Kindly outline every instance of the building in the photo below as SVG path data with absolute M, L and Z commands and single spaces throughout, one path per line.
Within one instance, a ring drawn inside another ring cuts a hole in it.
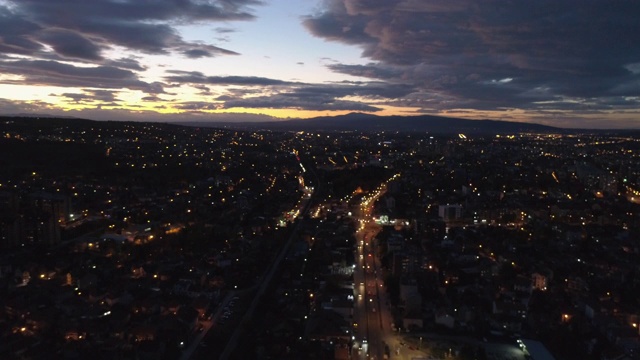
M 462 205 L 456 204 L 439 205 L 438 212 L 439 217 L 446 222 L 451 221 L 456 221 L 462 219 L 463 214 L 463 210 Z

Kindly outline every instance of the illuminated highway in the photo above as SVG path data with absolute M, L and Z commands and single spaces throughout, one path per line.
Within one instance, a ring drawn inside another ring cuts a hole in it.
M 414 347 L 404 346 L 405 339 L 395 331 L 388 297 L 384 283 L 383 273 L 379 258 L 379 250 L 376 238 L 382 227 L 373 221 L 372 212 L 374 202 L 386 193 L 386 183 L 395 179 L 401 175 L 395 175 L 368 196 L 363 198 L 361 205 L 356 213 L 356 218 L 359 223 L 357 234 L 356 267 L 354 273 L 354 290 L 356 297 L 354 308 L 355 338 L 352 354 L 352 359 L 416 359 L 423 358 L 427 353 L 426 349 L 419 350 Z
M 356 336 L 352 355 L 354 359 L 383 359 L 387 351 L 386 346 L 393 334 L 392 325 L 393 320 L 389 308 L 378 256 L 377 242 L 375 238 L 381 227 L 372 220 L 371 213 L 375 201 L 385 193 L 386 188 L 383 184 L 373 194 L 364 198 L 357 214 L 357 220 L 360 225 L 357 232 L 356 269 L 354 273 L 354 285 L 356 297 L 354 312 L 354 320 L 356 328 Z

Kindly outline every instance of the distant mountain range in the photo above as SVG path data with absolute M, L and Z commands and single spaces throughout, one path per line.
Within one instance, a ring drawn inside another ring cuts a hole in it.
M 319 117 L 308 119 L 297 119 L 273 121 L 237 121 L 233 122 L 207 121 L 177 121 L 165 123 L 170 126 L 184 126 L 206 128 L 219 128 L 239 130 L 303 131 L 346 132 L 381 132 L 426 133 L 443 135 L 458 134 L 474 134 L 481 135 L 527 133 L 548 133 L 565 134 L 588 133 L 613 134 L 640 135 L 640 130 L 568 129 L 537 124 L 491 120 L 472 120 L 429 115 L 409 116 L 381 116 L 359 113 L 351 113 L 346 115 L 327 117 Z M 139 123 L 134 121 L 99 121 L 68 117 L 63 117 L 41 114 L 18 114 L 0 116 L 1 121 L 19 121 L 29 119 L 30 126 L 41 126 L 45 127 L 58 126 L 94 126 L 97 122 L 112 127 L 122 123 Z
M 350 131 L 367 132 L 378 132 L 382 131 L 397 132 L 424 132 L 436 134 L 498 134 L 531 132 L 544 133 L 570 132 L 568 130 L 539 124 L 513 122 L 489 120 L 471 120 L 427 115 L 413 116 L 380 116 L 358 113 L 351 113 L 346 115 L 306 119 L 260 122 L 243 122 L 239 123 L 223 122 L 189 122 L 180 124 L 189 126 L 255 130 L 290 131 L 323 131 L 346 132 Z

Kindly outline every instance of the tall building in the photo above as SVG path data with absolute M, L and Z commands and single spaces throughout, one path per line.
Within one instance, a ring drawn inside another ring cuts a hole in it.
M 15 246 L 19 243 L 21 226 L 20 225 L 20 217 L 18 213 L 19 197 L 13 193 L 5 191 L 0 192 L 0 248 L 10 248 Z
M 61 239 L 60 226 L 69 220 L 70 212 L 69 200 L 66 196 L 41 192 L 35 193 L 25 196 L 9 192 L 1 192 L 0 197 L 0 248 L 7 249 L 25 245 L 53 245 L 59 243 Z
M 7 211 L 2 211 L 4 212 L 0 212 L 0 249 L 12 248 L 19 244 L 20 236 L 20 217 Z
M 57 222 L 63 224 L 71 220 L 70 217 L 70 201 L 68 197 L 64 195 L 45 192 L 36 192 L 29 196 L 31 204 L 34 208 L 47 213 L 52 214 Z
M 452 221 L 456 221 L 462 219 L 463 214 L 463 210 L 462 205 L 456 204 L 449 204 L 445 205 L 439 205 L 438 213 L 440 218 L 445 222 Z
M 22 240 L 25 244 L 50 245 L 54 245 L 60 242 L 61 238 L 60 229 L 60 223 L 54 214 L 38 209 L 29 209 L 31 210 L 24 215 L 24 221 L 22 231 Z

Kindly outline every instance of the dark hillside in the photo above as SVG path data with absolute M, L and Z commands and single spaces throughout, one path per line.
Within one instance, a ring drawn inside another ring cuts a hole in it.
M 71 175 L 91 175 L 106 174 L 111 168 L 111 164 L 103 149 L 99 145 L 46 141 L 23 141 L 16 139 L 9 139 L 1 138 L 0 143 L 0 165 L 3 177 L 20 177 L 35 172 L 42 175 L 52 176 Z

